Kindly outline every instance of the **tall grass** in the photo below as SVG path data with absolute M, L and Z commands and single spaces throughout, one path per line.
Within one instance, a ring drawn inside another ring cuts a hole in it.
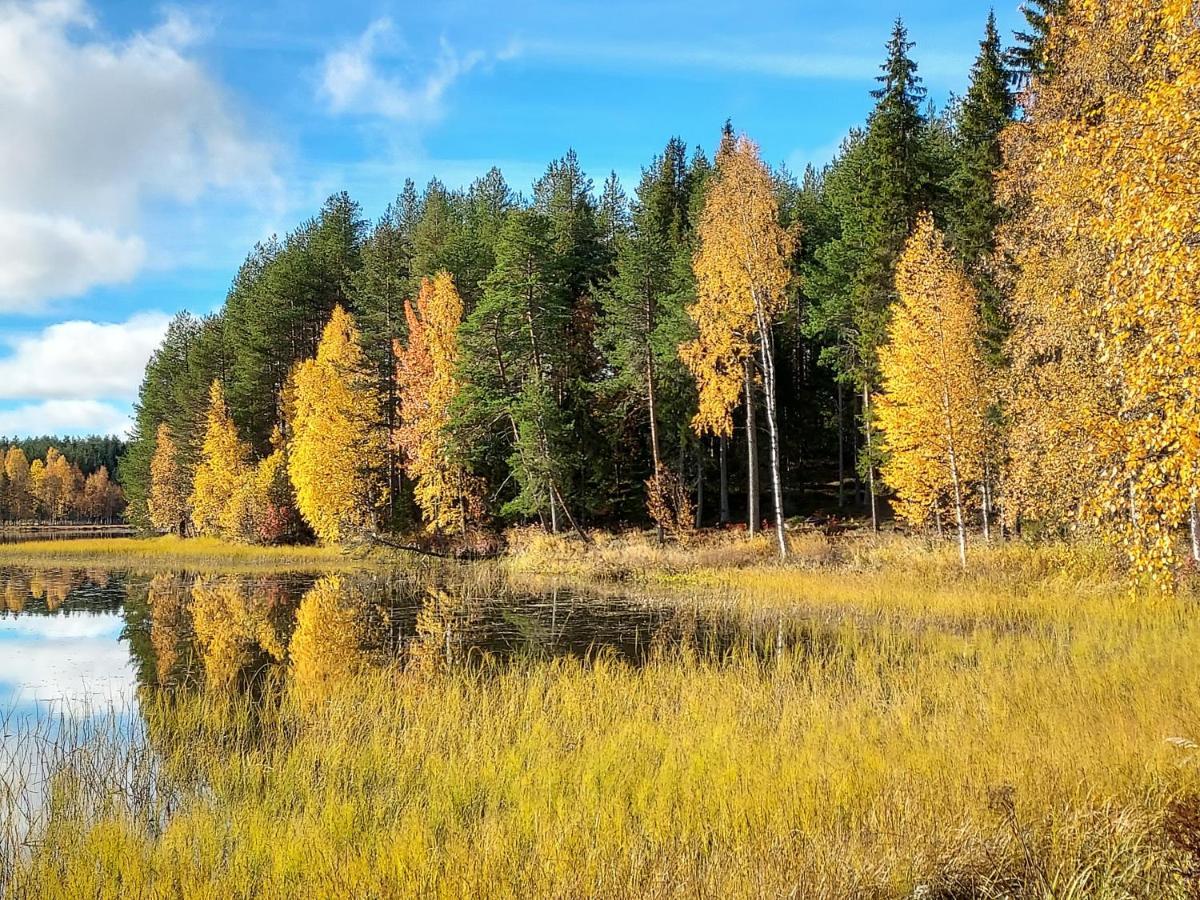
M 967 577 L 929 551 L 889 543 L 823 568 L 762 566 L 698 572 L 675 596 L 692 605 L 716 603 L 751 617 L 778 616 L 780 641 L 711 658 L 684 641 L 640 667 L 603 657 L 589 661 L 529 659 L 468 670 L 444 665 L 360 669 L 315 700 L 286 679 L 267 686 L 261 702 L 217 690 L 145 697 L 146 728 L 168 790 L 123 793 L 109 806 L 79 803 L 71 753 L 63 754 L 49 814 L 31 846 L 10 863 L 8 897 L 595 897 L 1188 897 L 1198 818 L 1176 815 L 1200 789 L 1200 619 L 1189 599 L 1137 601 L 1101 558 L 1086 551 L 1008 549 Z
M 364 559 L 348 555 L 335 547 L 287 545 L 283 546 L 249 546 L 205 537 L 183 538 L 173 535 L 143 538 L 97 538 L 93 539 L 28 541 L 0 544 L 0 564 L 33 568 L 49 566 L 78 565 L 99 565 L 124 568 L 149 569 L 189 568 L 215 572 L 308 569 L 349 568 L 364 565 Z

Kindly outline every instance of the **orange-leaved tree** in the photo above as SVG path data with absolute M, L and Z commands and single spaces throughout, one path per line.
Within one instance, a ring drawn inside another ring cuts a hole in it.
M 395 438 L 403 454 L 403 467 L 415 484 L 414 493 L 428 530 L 465 532 L 469 523 L 480 516 L 482 503 L 482 483 L 462 462 L 449 430 L 449 411 L 460 391 L 458 376 L 459 356 L 458 334 L 464 307 L 451 275 L 443 270 L 431 278 L 423 278 L 416 301 L 404 304 L 408 328 L 408 344 L 395 343 L 400 424 Z
M 981 482 L 985 431 L 986 396 L 983 390 L 984 368 L 980 349 L 981 327 L 978 295 L 962 268 L 948 250 L 930 214 L 922 214 L 899 259 L 896 272 L 897 302 L 890 325 L 888 342 L 881 348 L 879 360 L 884 389 L 875 407 L 884 441 L 885 459 L 881 474 L 897 495 L 896 512 L 902 519 L 920 524 L 949 504 L 955 517 L 961 565 L 966 567 L 966 504 L 969 493 Z
M 781 225 L 772 179 L 754 143 L 744 136 L 734 139 L 727 133 L 717 157 L 716 172 L 708 189 L 698 231 L 700 245 L 693 262 L 698 300 L 688 310 L 697 328 L 697 338 L 681 346 L 681 357 L 696 379 L 700 406 L 692 424 L 696 431 L 728 436 L 732 430 L 732 412 L 741 397 L 746 404 L 749 451 L 751 532 L 757 528 L 757 456 L 754 413 L 754 382 L 761 376 L 770 445 L 776 535 L 780 556 L 786 556 L 778 414 L 776 404 L 776 377 L 772 328 L 785 306 L 796 240 L 793 233 Z

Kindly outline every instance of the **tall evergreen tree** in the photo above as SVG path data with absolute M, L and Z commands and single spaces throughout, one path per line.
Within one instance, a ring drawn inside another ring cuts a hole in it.
M 693 291 L 689 265 L 679 265 L 690 260 L 690 246 L 687 231 L 689 196 L 686 144 L 674 137 L 663 152 L 643 171 L 631 217 L 631 229 L 617 242 L 616 275 L 601 296 L 604 318 L 599 338 L 611 374 L 604 387 L 617 398 L 615 410 L 620 422 L 645 422 L 650 459 L 648 489 L 663 492 L 663 481 L 676 482 L 682 473 L 668 473 L 664 459 L 665 441 L 683 434 L 694 411 L 694 388 L 678 356 L 678 346 L 691 337 L 690 323 L 685 310 Z M 659 503 L 658 509 L 679 505 Z
M 487 455 L 507 454 L 507 465 L 516 483 L 517 493 L 502 506 L 501 514 L 538 515 L 553 529 L 560 527 L 560 516 L 572 517 L 564 501 L 564 486 L 576 469 L 577 457 L 570 420 L 563 410 L 561 387 L 569 378 L 571 307 L 555 264 L 550 217 L 532 208 L 511 213 L 496 244 L 496 266 L 484 284 L 483 296 L 463 325 L 463 385 L 452 422 L 463 446 L 475 449 L 478 465 L 487 465 Z M 497 441 L 497 425 L 509 434 Z
M 1000 293 L 987 265 L 995 250 L 996 231 L 1005 213 L 996 196 L 996 175 L 1003 162 L 1000 133 L 1012 120 L 1015 106 L 994 14 L 990 14 L 967 94 L 958 109 L 955 136 L 955 167 L 948 184 L 951 201 L 946 210 L 947 236 L 980 296 L 984 341 L 991 357 L 999 356 L 1005 336 Z
M 1027 87 L 1032 78 L 1045 75 L 1051 67 L 1047 54 L 1046 44 L 1053 17 L 1065 15 L 1070 0 L 1023 0 L 1021 10 L 1026 21 L 1026 30 L 1017 31 L 1014 35 L 1016 42 L 1007 55 L 1011 71 L 1010 77 L 1019 87 Z

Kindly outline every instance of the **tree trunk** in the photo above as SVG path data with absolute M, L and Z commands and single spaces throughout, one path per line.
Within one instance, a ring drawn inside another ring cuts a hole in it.
M 758 454 L 756 416 L 753 391 L 752 360 L 748 356 L 744 363 L 747 443 L 748 471 L 748 484 L 747 507 L 748 527 L 750 538 L 757 535 L 760 523 Z
M 696 445 L 696 499 L 694 525 L 695 529 L 701 529 L 703 522 L 705 493 L 704 488 L 704 446 L 702 441 L 697 440 Z
M 844 412 L 844 383 L 839 379 L 837 383 L 836 408 L 837 412 L 838 460 L 838 510 L 844 510 L 845 506 L 845 443 Z
M 1192 557 L 1194 562 L 1200 563 L 1200 508 L 1197 504 L 1197 501 L 1193 501 L 1190 511 L 1190 532 L 1192 552 Z
M 728 525 L 731 520 L 728 484 L 728 446 L 729 440 L 727 436 L 721 435 L 719 439 L 719 524 L 723 526 Z
M 990 465 L 985 452 L 981 505 L 982 521 L 984 538 L 987 543 L 991 544 L 991 488 Z
M 657 420 L 657 409 L 653 357 L 648 348 L 645 357 L 645 368 L 647 383 L 647 398 L 648 402 L 653 473 L 652 475 L 656 488 L 661 493 L 660 479 L 662 474 L 660 452 L 660 447 Z M 665 532 L 662 522 L 656 522 L 656 536 L 659 544 L 665 543 Z
M 966 537 L 963 495 L 956 449 L 954 422 L 950 413 L 950 403 L 947 391 L 944 387 L 942 400 L 945 419 L 948 454 L 952 481 L 958 539 L 960 562 L 961 568 L 965 571 L 967 567 L 966 548 Z
M 760 333 L 759 348 L 764 380 L 765 405 L 767 416 L 771 461 L 772 489 L 775 513 L 775 532 L 780 558 L 785 560 L 788 555 L 785 526 L 781 471 L 781 453 L 775 391 L 775 362 L 773 352 L 773 337 L 770 325 L 763 314 L 760 310 L 758 316 Z
M 864 382 L 862 399 L 863 409 L 864 431 L 865 435 L 868 473 L 868 487 L 872 529 L 876 534 L 879 530 L 879 524 L 876 495 L 872 434 L 872 428 L 870 412 L 870 385 Z

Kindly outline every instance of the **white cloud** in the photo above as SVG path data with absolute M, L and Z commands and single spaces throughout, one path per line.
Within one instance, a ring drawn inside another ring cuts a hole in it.
M 0 1 L 0 179 L 0 232 L 21 232 L 17 243 L 5 243 L 4 275 L 0 276 L 0 310 L 23 311 L 54 297 L 79 294 L 92 285 L 129 279 L 149 257 L 136 232 L 144 205 L 160 200 L 191 202 L 215 190 L 251 197 L 276 188 L 268 149 L 246 132 L 221 87 L 190 52 L 199 35 L 194 23 L 180 12 L 170 13 L 158 27 L 120 40 L 104 39 L 84 0 L 46 0 L 30 3 Z
M 4 266 L 0 266 L 0 310 L 19 311 L 22 306 L 50 297 L 76 295 L 94 285 L 119 283 L 129 281 L 142 266 L 146 255 L 143 241 L 136 236 L 122 237 L 107 231 L 87 228 L 74 218 L 17 212 L 0 208 L 0 245 L 5 248 Z
M 413 74 L 407 79 L 387 75 L 380 70 L 379 57 L 388 45 L 397 46 L 399 41 L 391 22 L 385 18 L 376 20 L 356 39 L 327 54 L 324 60 L 319 94 L 326 102 L 331 112 L 375 115 L 397 120 L 422 121 L 437 119 L 441 114 L 445 94 L 454 83 L 485 60 L 485 54 L 477 51 L 461 56 L 443 39 L 439 44 L 438 54 L 430 71 Z M 511 46 L 496 55 L 496 59 L 510 59 L 518 52 Z
M 92 400 L 96 398 L 131 399 L 136 395 L 146 363 L 165 333 L 170 318 L 160 313 L 142 313 L 120 323 L 101 323 L 90 321 L 68 321 L 50 325 L 38 333 L 9 339 L 9 353 L 0 356 L 0 399 Z
M 0 408 L 0 434 L 13 437 L 34 436 L 49 434 L 100 434 L 124 436 L 133 424 L 129 411 L 114 404 L 96 400 L 48 400 L 39 403 L 25 404 L 10 408 Z

